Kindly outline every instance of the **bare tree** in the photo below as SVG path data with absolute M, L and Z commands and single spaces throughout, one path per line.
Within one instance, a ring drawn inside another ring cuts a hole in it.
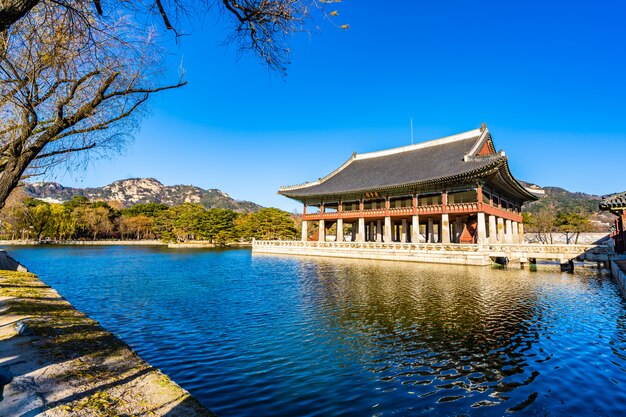
M 302 30 L 309 17 L 311 8 L 340 0 L 115 0 L 103 4 L 98 0 L 0 0 L 0 209 L 10 193 L 25 176 L 37 175 L 77 154 L 85 156 L 85 151 L 97 152 L 121 146 L 137 123 L 138 114 L 150 95 L 161 90 L 179 87 L 185 84 L 183 80 L 164 86 L 157 31 L 145 23 L 144 15 L 152 13 L 160 19 L 166 28 L 178 32 L 174 26 L 195 9 L 216 10 L 232 19 L 234 30 L 228 41 L 237 43 L 241 51 L 251 51 L 270 68 L 284 75 L 289 59 L 288 37 L 293 33 Z M 337 16 L 335 11 L 328 16 Z
M 161 21 L 163 27 L 179 35 L 183 26 L 182 20 L 192 20 L 192 15 L 205 15 L 207 11 L 217 14 L 224 14 L 232 20 L 234 30 L 227 41 L 237 43 L 242 51 L 250 50 L 272 69 L 284 73 L 288 62 L 289 52 L 288 39 L 292 33 L 303 30 L 313 7 L 323 9 L 325 4 L 338 3 L 342 0 L 131 0 L 114 0 L 103 5 L 100 0 L 0 0 L 0 32 L 5 31 L 24 17 L 37 5 L 46 4 L 53 4 L 75 11 L 89 9 L 91 14 L 95 13 L 101 16 L 116 9 L 122 9 L 140 16 L 153 15 Z M 330 18 L 337 16 L 338 11 L 332 11 L 325 15 Z M 347 28 L 347 24 L 340 27 Z
M 126 16 L 113 14 L 107 17 L 98 19 L 87 8 L 77 11 L 42 2 L 26 16 L 10 27 L 2 39 L 5 53 L 0 60 L 0 209 L 10 193 L 25 175 L 36 175 L 65 160 L 76 152 L 109 148 L 119 146 L 128 135 L 143 103 L 155 92 L 185 85 L 184 80 L 164 87 L 160 82 L 162 76 L 159 63 L 160 52 L 155 41 L 153 32 L 136 27 Z

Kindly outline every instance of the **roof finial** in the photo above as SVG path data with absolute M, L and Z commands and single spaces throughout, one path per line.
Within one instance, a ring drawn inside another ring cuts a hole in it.
M 481 132 L 484 132 L 487 128 L 487 126 L 485 122 L 482 122 L 480 129 Z

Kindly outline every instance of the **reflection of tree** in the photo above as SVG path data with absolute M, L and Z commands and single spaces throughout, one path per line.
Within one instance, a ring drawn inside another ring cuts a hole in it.
M 317 283 L 310 283 L 316 292 L 310 306 L 319 315 L 318 320 L 335 330 L 336 342 L 346 347 L 352 361 L 367 367 L 377 380 L 408 387 L 425 395 L 444 394 L 465 396 L 471 393 L 490 395 L 486 398 L 473 397 L 474 406 L 491 405 L 507 398 L 503 393 L 532 382 L 538 373 L 528 369 L 527 353 L 539 337 L 537 315 L 541 314 L 532 282 L 521 279 L 512 281 L 508 275 L 484 268 L 475 268 L 366 262 L 337 261 L 317 264 Z

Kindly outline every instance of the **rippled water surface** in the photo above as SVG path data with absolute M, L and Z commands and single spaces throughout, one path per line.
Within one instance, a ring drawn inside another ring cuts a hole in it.
M 626 415 L 626 305 L 613 281 L 594 270 L 567 273 L 342 260 L 286 257 L 252 256 L 249 250 L 176 251 L 159 248 L 108 247 L 12 248 L 11 253 L 76 306 L 122 338 L 151 363 L 164 371 L 220 416 L 443 415 L 501 416 L 505 414 L 565 416 L 574 415 Z

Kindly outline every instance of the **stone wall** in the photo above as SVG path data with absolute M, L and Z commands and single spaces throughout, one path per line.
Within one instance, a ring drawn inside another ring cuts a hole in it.
M 574 244 L 576 239 L 575 234 L 556 233 L 552 233 L 552 242 L 545 242 L 546 236 L 542 234 L 534 233 L 527 233 L 525 235 L 525 243 L 543 243 L 566 244 Z M 609 233 L 581 233 L 578 237 L 577 244 L 598 244 L 609 238 Z

